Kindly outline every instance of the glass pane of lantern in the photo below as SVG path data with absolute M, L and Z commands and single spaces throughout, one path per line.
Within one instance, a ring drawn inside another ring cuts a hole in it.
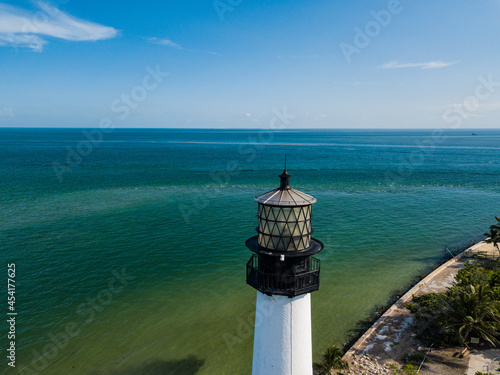
M 276 245 L 274 249 L 277 250 L 282 250 L 283 244 L 281 238 L 278 238 L 276 242 Z
M 293 209 L 296 220 L 298 220 L 299 214 L 300 216 L 301 207 L 294 207 Z
M 306 240 L 306 236 L 305 236 L 301 238 L 301 248 L 303 249 L 308 247 L 308 241 Z
M 272 241 L 272 245 L 268 247 L 271 248 L 272 248 L 277 250 L 278 248 L 280 238 L 278 237 L 271 237 Z
M 283 233 L 287 230 L 288 224 L 289 223 L 284 222 L 279 222 L 276 224 L 280 226 L 280 233 L 282 236 L 286 234 Z
M 287 245 L 287 250 L 290 251 L 296 250 L 295 245 L 294 239 L 293 238 L 289 238 L 288 247 Z
M 306 248 L 310 246 L 310 236 L 308 236 L 310 235 L 306 236 L 303 239 L 305 249 Z
M 280 236 L 281 234 L 282 229 L 280 223 L 278 222 L 274 223 L 271 223 L 271 234 L 275 236 Z
M 272 218 L 272 220 L 276 221 L 278 220 L 278 216 L 280 211 L 280 208 L 278 207 L 270 207 L 270 215 Z
M 302 241 L 300 246 L 302 246 L 302 249 L 306 249 L 309 246 L 305 237 L 302 237 L 301 240 Z
M 294 223 L 293 226 L 292 230 L 292 234 L 293 236 L 297 236 L 301 235 L 300 228 L 298 223 Z M 290 225 L 292 225 L 291 223 Z
M 283 228 L 283 230 L 282 235 L 285 236 L 289 236 L 293 235 L 291 234 L 289 225 L 285 224 Z
M 301 247 L 301 239 L 299 238 L 295 238 L 293 239 L 294 243 L 296 249 L 299 250 L 303 249 L 303 247 Z
M 304 208 L 302 207 L 301 206 L 298 218 L 299 221 L 304 221 L 305 219 L 304 214 L 303 210 L 304 212 Z
M 266 206 L 264 210 L 264 215 L 266 215 L 266 219 L 269 220 L 274 220 L 274 217 L 271 217 L 271 207 Z
M 275 226 L 275 222 L 269 221 L 268 220 L 267 225 L 269 230 L 269 234 L 271 234 L 272 235 L 274 231 Z
M 284 214 L 284 219 L 285 221 L 289 221 L 289 219 L 291 208 L 289 207 L 284 207 L 283 209 L 282 207 L 283 216 Z
M 261 215 L 262 213 L 262 206 L 260 203 L 258 206 L 258 215 L 259 217 L 263 215 Z
M 281 238 L 279 242 L 278 250 L 285 251 L 287 246 L 286 241 L 286 239 L 285 238 Z
M 301 236 L 305 234 L 306 230 L 305 232 L 306 225 L 305 227 L 305 222 L 299 222 L 298 225 L 300 233 Z
M 311 206 L 307 206 L 306 208 L 305 206 L 304 212 L 306 220 L 309 220 L 311 217 Z
M 271 236 L 269 236 L 267 243 L 267 247 L 270 248 L 274 248 L 274 244 L 273 237 Z
M 283 246 L 284 246 L 283 250 L 288 250 L 290 242 L 291 242 L 291 238 L 290 237 L 286 237 L 282 239 L 283 241 Z
M 262 234 L 259 233 L 258 236 L 258 243 L 260 246 L 264 246 L 263 238 Z
M 275 211 L 276 220 L 279 221 L 286 221 L 284 214 L 282 209 L 279 209 Z
M 269 226 L 267 221 L 264 221 L 263 231 L 262 229 L 262 231 L 267 234 L 270 234 Z
M 267 243 L 267 248 L 274 248 L 273 242 L 273 238 L 272 236 L 268 236 Z
M 263 207 L 264 211 L 264 217 L 269 220 L 275 220 L 272 218 L 270 218 L 270 214 L 271 208 L 272 207 L 266 206 Z
M 296 210 L 296 208 L 291 208 L 290 211 L 290 215 L 288 217 L 288 221 L 296 221 L 297 219 L 295 214 Z
M 303 221 L 299 221 L 297 224 L 298 232 L 299 230 L 299 235 L 300 235 L 304 234 L 305 222 Z
M 269 207 L 269 214 L 270 220 L 271 220 L 275 221 L 277 217 L 279 209 L 280 208 L 273 207 Z
M 310 234 L 311 230 L 311 221 L 307 221 L 306 224 L 306 228 L 307 232 L 309 232 Z
M 260 234 L 259 236 L 260 240 L 259 241 L 259 245 L 263 247 L 267 247 L 267 243 L 269 240 L 269 236 L 267 236 L 264 234 Z

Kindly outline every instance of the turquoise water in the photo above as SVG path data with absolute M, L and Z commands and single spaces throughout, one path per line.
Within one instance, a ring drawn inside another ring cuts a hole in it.
M 275 132 L 240 130 L 113 130 L 89 150 L 82 142 L 86 139 L 81 129 L 0 129 L 0 264 L 16 263 L 18 322 L 16 372 L 50 374 L 250 374 L 255 290 L 245 284 L 245 265 L 250 255 L 243 242 L 255 234 L 257 206 L 252 197 L 277 186 L 286 152 L 292 187 L 314 195 L 319 201 L 313 206 L 315 237 L 323 241 L 320 290 L 312 295 L 313 349 L 316 360 L 327 345 L 343 343 L 359 321 L 367 317 L 376 305 L 386 303 L 391 294 L 409 284 L 413 278 L 425 272 L 444 255 L 444 247 L 458 245 L 479 238 L 500 212 L 500 130 L 450 131 L 441 136 L 430 131 L 377 131 L 319 130 Z M 59 178 L 54 169 L 54 163 L 58 163 Z M 0 345 L 7 347 L 5 334 Z M 4 356 L 1 369 L 8 364 Z M 6 294 L 3 311 L 7 311 Z

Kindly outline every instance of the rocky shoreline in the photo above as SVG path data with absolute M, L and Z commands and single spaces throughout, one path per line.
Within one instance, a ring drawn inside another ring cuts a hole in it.
M 464 267 L 462 262 L 465 258 L 482 253 L 494 254 L 496 250 L 492 245 L 484 242 L 479 242 L 438 267 L 414 286 L 399 299 L 356 341 L 342 358 L 349 363 L 350 370 L 333 372 L 357 375 L 368 374 L 393 374 L 403 367 L 404 363 L 403 358 L 406 353 L 426 350 L 416 338 L 412 328 L 413 317 L 409 310 L 405 308 L 404 304 L 411 301 L 412 297 L 433 292 L 441 293 L 451 286 L 458 271 Z M 453 357 L 449 351 L 457 351 L 452 349 L 445 349 L 442 354 L 439 350 L 433 350 L 432 355 L 438 358 L 442 355 L 448 360 L 439 361 L 444 364 L 441 369 L 429 371 L 429 367 L 436 367 L 436 362 L 431 366 L 424 365 L 420 374 L 456 374 L 463 375 L 468 365 L 468 358 L 461 359 Z M 447 367 L 448 361 L 453 364 Z

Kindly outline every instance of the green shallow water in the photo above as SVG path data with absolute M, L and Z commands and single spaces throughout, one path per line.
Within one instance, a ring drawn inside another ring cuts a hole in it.
M 59 183 L 52 168 L 53 161 L 64 161 L 68 147 L 75 147 L 82 138 L 80 130 L 0 130 L 0 240 L 2 264 L 17 263 L 17 359 L 19 368 L 39 369 L 41 374 L 250 374 L 256 291 L 245 284 L 245 265 L 250 255 L 243 242 L 255 233 L 256 207 L 252 196 L 277 186 L 283 153 L 288 152 L 292 186 L 314 195 L 318 200 L 313 209 L 315 236 L 326 244 L 321 255 L 321 288 L 312 296 L 313 348 L 316 360 L 327 345 L 343 344 L 358 322 L 367 317 L 376 305 L 386 303 L 392 294 L 408 285 L 414 277 L 428 271 L 444 254 L 445 246 L 458 245 L 480 237 L 500 211 L 500 132 L 490 131 L 486 137 L 472 137 L 466 132 L 453 133 L 438 147 L 413 155 L 414 145 L 431 136 L 424 132 L 383 132 L 313 131 L 276 133 L 269 145 L 250 145 L 257 132 L 231 131 L 116 130 Z M 117 272 L 129 275 L 124 284 L 109 288 Z M 237 151 L 240 146 L 254 147 L 255 159 Z M 228 163 L 236 163 L 241 171 L 228 174 Z M 409 164 L 408 156 L 423 156 L 422 162 Z M 60 334 L 69 327 L 74 336 L 67 340 Z

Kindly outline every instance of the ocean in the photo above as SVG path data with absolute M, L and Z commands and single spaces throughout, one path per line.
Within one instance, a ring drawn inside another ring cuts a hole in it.
M 244 241 L 255 234 L 257 206 L 252 197 L 278 186 L 286 153 L 292 187 L 317 197 L 313 210 L 314 237 L 324 242 L 325 248 L 321 253 L 321 289 L 312 295 L 313 342 L 314 360 L 319 361 L 323 350 L 330 345 L 343 345 L 361 321 L 418 277 L 432 269 L 448 252 L 480 239 L 500 212 L 500 130 L 237 130 L 115 129 L 103 133 L 94 129 L 4 129 L 0 130 L 0 263 L 7 277 L 7 265 L 15 263 L 16 369 L 6 373 L 31 374 L 250 374 L 256 291 L 245 284 L 245 266 L 251 254 Z M 5 276 L 0 347 L 9 348 L 7 313 L 7 280 Z M 1 373 L 9 361 L 3 352 Z

